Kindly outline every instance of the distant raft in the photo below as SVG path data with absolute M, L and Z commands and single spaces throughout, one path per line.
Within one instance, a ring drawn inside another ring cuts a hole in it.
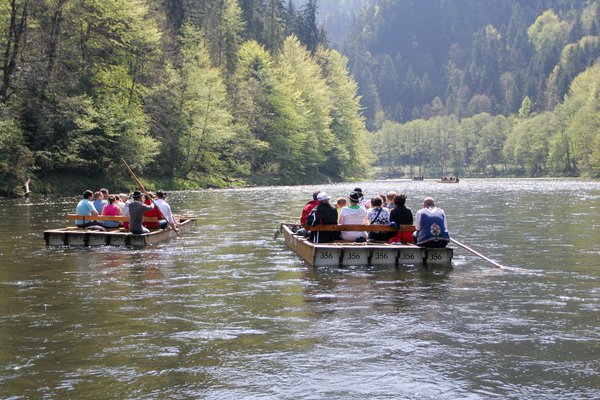
M 453 254 L 453 248 L 426 248 L 407 243 L 402 244 L 398 243 L 390 244 L 383 242 L 368 242 L 360 243 L 339 240 L 331 243 L 313 243 L 305 237 L 294 234 L 301 226 L 293 224 L 280 224 L 286 245 L 300 256 L 309 264 L 316 267 L 335 266 L 344 267 L 348 266 L 409 265 L 451 265 Z M 383 230 L 381 226 L 366 225 L 359 227 L 363 230 Z M 324 225 L 334 230 L 343 229 L 343 225 Z M 359 230 L 357 225 L 353 229 Z
M 177 236 L 177 232 L 168 227 L 165 229 L 150 229 L 150 233 L 144 234 L 134 234 L 123 229 L 125 228 L 107 228 L 106 232 L 89 230 L 73 226 L 69 227 L 48 230 L 44 231 L 44 238 L 47 246 L 127 246 L 144 247 L 148 245 L 155 244 Z M 190 217 L 179 217 L 179 234 L 190 231 L 196 218 Z M 102 219 L 107 217 L 98 216 L 92 218 Z M 87 217 L 89 220 L 93 217 Z M 113 220 L 118 217 L 112 217 Z

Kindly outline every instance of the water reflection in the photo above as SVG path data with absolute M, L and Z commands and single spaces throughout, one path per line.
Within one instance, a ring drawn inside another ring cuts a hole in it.
M 319 306 L 329 304 L 331 309 L 345 309 L 350 303 L 362 304 L 369 307 L 386 308 L 399 312 L 413 302 L 428 301 L 442 301 L 448 288 L 446 281 L 452 272 L 452 267 L 393 267 L 379 266 L 366 268 L 309 267 L 303 275 L 308 283 L 304 291 L 306 302 Z

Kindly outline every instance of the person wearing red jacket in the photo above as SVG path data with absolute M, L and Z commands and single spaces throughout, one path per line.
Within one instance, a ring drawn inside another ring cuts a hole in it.
M 309 232 L 307 228 L 307 217 L 315 207 L 319 205 L 319 201 L 317 199 L 318 194 L 322 191 L 318 190 L 314 192 L 313 191 L 312 200 L 306 203 L 302 210 L 300 219 L 300 223 L 303 227 L 297 231 L 297 235 L 302 236 L 308 236 Z
M 158 207 L 154 207 L 153 209 L 144 213 L 144 217 L 153 217 L 158 218 L 159 221 L 155 222 L 144 222 L 143 224 L 146 228 L 151 229 L 163 229 L 167 226 L 167 222 Z M 149 205 L 153 204 L 153 193 L 147 193 L 145 197 L 145 205 Z
M 301 225 L 305 226 L 307 221 L 307 218 L 310 213 L 315 207 L 319 205 L 319 200 L 318 202 L 317 197 L 320 192 L 321 191 L 315 191 L 312 196 L 313 198 L 311 201 L 307 202 L 303 209 L 301 214 L 300 221 Z

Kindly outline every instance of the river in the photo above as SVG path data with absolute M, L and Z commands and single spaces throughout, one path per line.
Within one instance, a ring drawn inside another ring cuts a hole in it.
M 359 186 L 367 196 L 393 189 L 408 194 L 408 205 L 415 213 L 425 196 L 433 196 L 446 213 L 452 237 L 510 268 L 500 269 L 457 247 L 452 268 L 388 267 L 309 268 L 274 235 L 279 222 L 294 218 L 315 189 L 311 186 L 275 187 L 176 192 L 168 198 L 175 212 L 197 216 L 196 228 L 182 237 L 148 248 L 45 248 L 42 230 L 68 224 L 63 215 L 73 212 L 78 197 L 38 198 L 0 201 L 0 398 L 229 399 L 596 399 L 600 398 L 600 182 L 569 179 L 463 180 L 458 185 L 401 180 L 318 186 L 335 198 Z

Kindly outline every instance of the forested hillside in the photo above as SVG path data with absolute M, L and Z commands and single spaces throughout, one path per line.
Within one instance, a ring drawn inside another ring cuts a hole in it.
M 442 106 L 447 114 L 453 113 L 459 117 L 470 116 L 482 111 L 506 115 L 517 112 L 526 96 L 533 100 L 534 111 L 546 111 L 553 108 L 567 91 L 570 82 L 576 75 L 592 65 L 600 54 L 597 38 L 600 33 L 600 15 L 597 1 L 585 0 L 562 1 L 542 0 L 537 1 L 437 0 L 405 1 L 393 0 L 372 1 L 360 15 L 352 30 L 348 31 L 342 49 L 350 58 L 352 72 L 359 83 L 367 116 L 372 122 L 380 110 L 387 117 L 401 122 L 421 117 L 428 118 Z
M 0 0 L 0 195 L 19 193 L 24 182 L 31 178 L 34 191 L 52 187 L 69 190 L 89 185 L 125 187 L 130 183 L 120 160 L 125 158 L 144 179 L 171 188 L 264 184 L 286 184 L 348 180 L 374 174 L 373 165 L 384 168 L 389 175 L 461 173 L 473 176 L 518 175 L 573 175 L 600 176 L 600 76 L 597 65 L 600 54 L 600 2 L 592 0 L 505 0 L 370 0 L 324 0 L 321 18 L 329 33 L 319 27 L 317 1 L 233 0 Z
M 128 181 L 120 158 L 126 159 L 143 178 L 181 188 L 264 183 L 292 183 L 349 179 L 366 172 L 370 156 L 364 144 L 365 127 L 357 96 L 357 85 L 349 75 L 344 56 L 323 46 L 324 34 L 316 24 L 316 1 L 310 0 L 299 7 L 277 1 L 240 0 L 206 1 L 192 0 L 0 0 L 0 193 L 18 193 L 23 182 L 31 177 L 34 190 L 55 181 L 70 189 L 91 182 L 117 186 Z M 63 185 L 68 178 L 74 185 Z
M 460 173 L 485 176 L 501 174 L 520 175 L 600 175 L 599 75 L 593 66 L 600 56 L 600 2 L 591 0 L 488 1 L 484 0 L 372 0 L 357 17 L 357 21 L 346 34 L 341 49 L 349 57 L 351 72 L 359 84 L 368 129 L 379 132 L 372 141 L 380 165 L 385 166 L 391 175 L 419 171 L 433 174 Z M 379 146 L 380 140 L 386 140 L 387 146 Z M 571 109 L 575 103 L 582 109 Z

